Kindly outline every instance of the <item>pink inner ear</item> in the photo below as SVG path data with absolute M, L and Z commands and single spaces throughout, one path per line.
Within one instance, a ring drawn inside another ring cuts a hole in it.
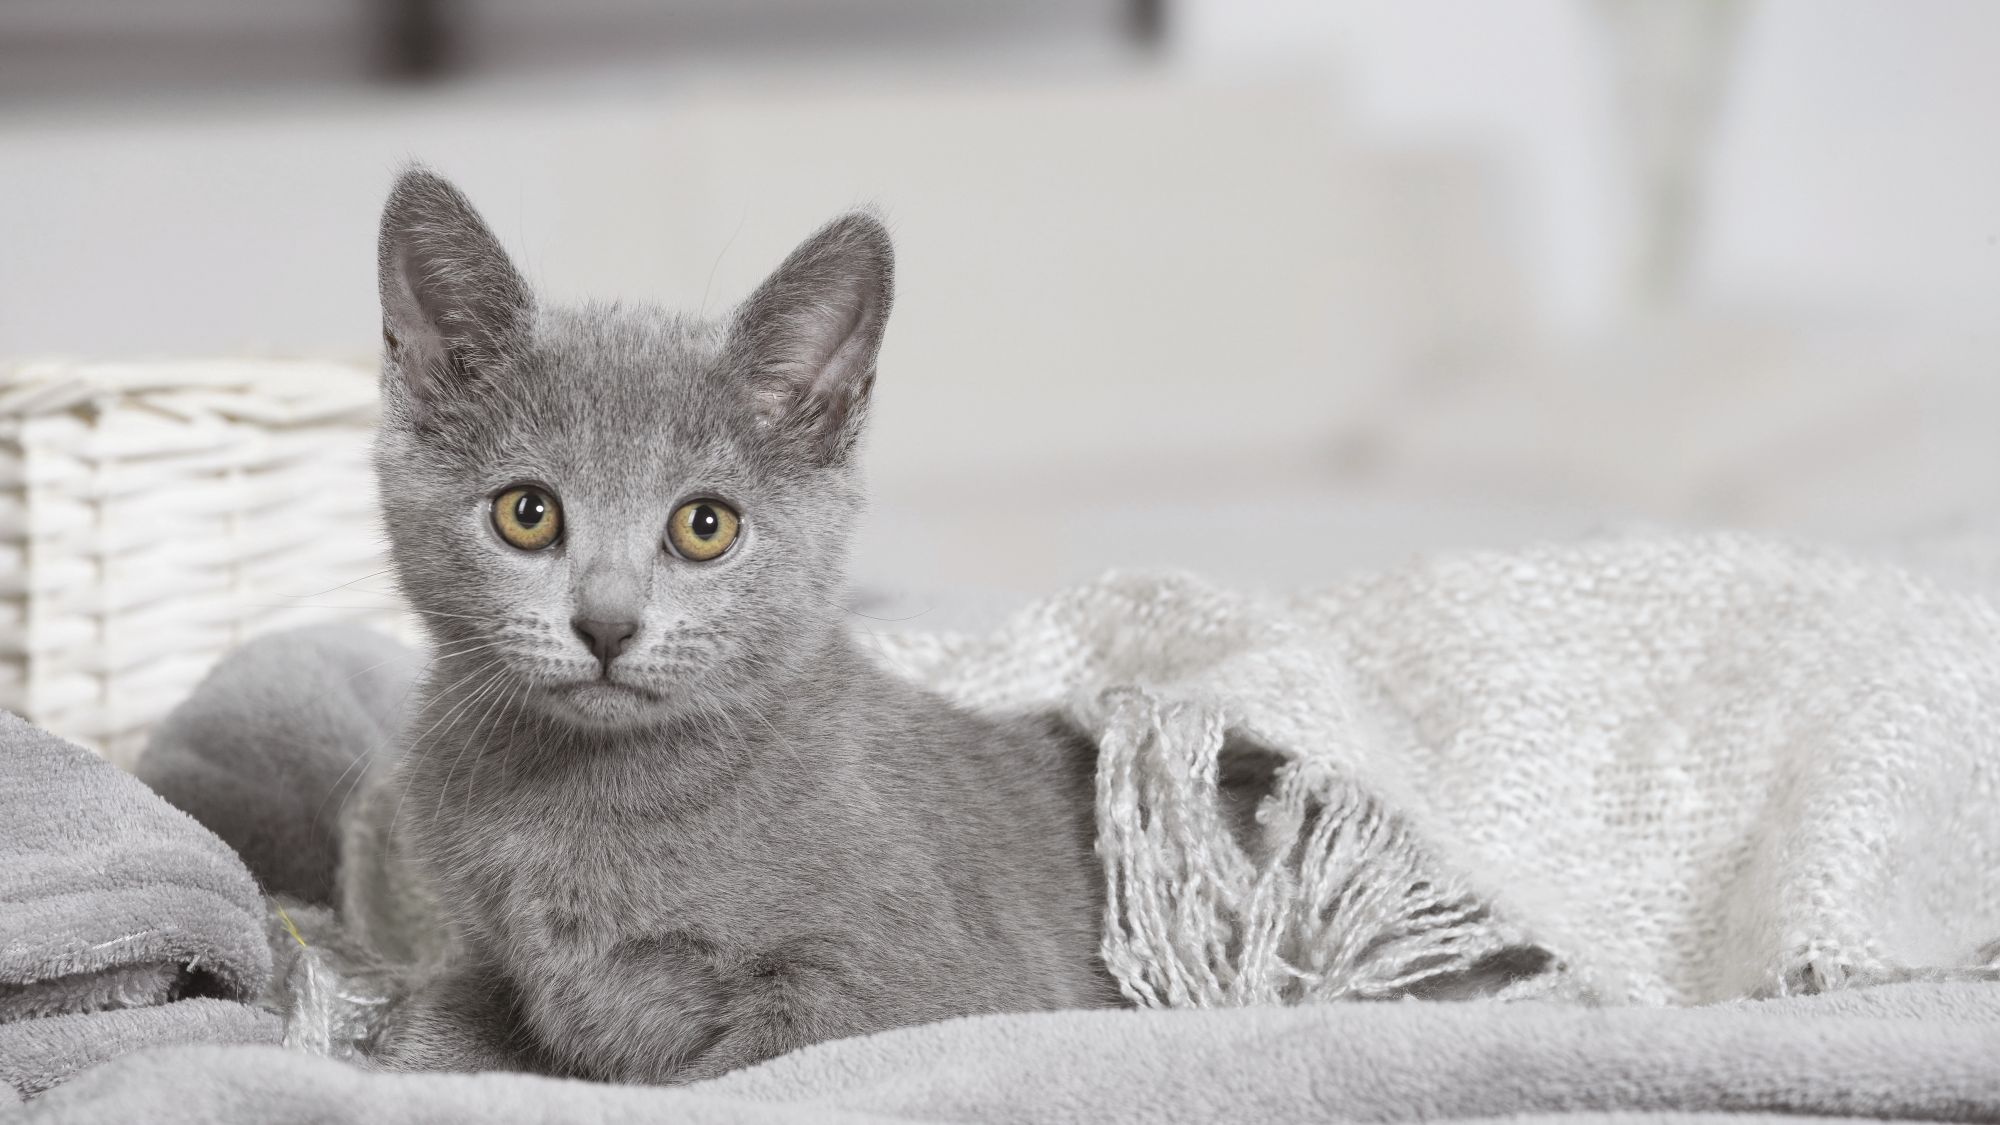
M 817 373 L 805 393 L 811 396 L 829 398 L 846 397 L 847 386 L 861 373 L 856 369 L 869 345 L 861 331 L 867 312 L 865 299 L 857 292 L 851 292 L 836 305 L 821 310 L 822 326 L 818 331 L 831 346 L 824 349 Z
M 834 459 L 851 446 L 870 388 L 876 355 L 891 301 L 893 261 L 886 232 L 873 217 L 852 213 L 828 225 L 793 252 L 739 311 L 734 330 L 746 370 L 744 376 L 753 409 L 766 425 L 779 426 L 818 448 L 818 456 Z
M 431 323 L 417 290 L 418 279 L 413 277 L 407 247 L 397 246 L 384 290 L 384 338 L 411 388 L 421 395 L 434 392 L 437 388 L 426 384 L 437 376 L 431 369 L 442 357 L 442 345 L 437 326 Z
M 863 370 L 871 344 L 864 329 L 868 314 L 867 301 L 855 287 L 829 301 L 817 302 L 784 318 L 782 326 L 761 365 L 753 395 L 758 411 L 768 423 L 796 414 L 828 414 L 837 425 L 854 399 L 867 393 L 869 380 Z

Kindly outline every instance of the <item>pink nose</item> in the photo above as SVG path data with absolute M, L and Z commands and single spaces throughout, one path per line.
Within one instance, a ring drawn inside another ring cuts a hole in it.
M 627 646 L 638 630 L 638 623 L 630 621 L 605 621 L 579 617 L 572 620 L 572 627 L 607 672 L 610 664 Z

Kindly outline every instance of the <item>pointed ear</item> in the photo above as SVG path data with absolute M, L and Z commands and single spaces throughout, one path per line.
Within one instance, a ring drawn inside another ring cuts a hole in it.
M 830 223 L 797 248 L 738 310 L 730 339 L 757 417 L 770 429 L 798 442 L 820 464 L 843 461 L 858 439 L 875 375 L 876 359 L 892 299 L 893 250 L 887 229 L 872 215 L 854 212 Z
M 532 317 L 532 296 L 500 245 L 464 195 L 443 178 L 419 167 L 401 174 L 384 208 L 378 247 L 378 272 L 387 358 L 384 379 L 398 381 L 420 414 L 463 392 L 524 343 Z

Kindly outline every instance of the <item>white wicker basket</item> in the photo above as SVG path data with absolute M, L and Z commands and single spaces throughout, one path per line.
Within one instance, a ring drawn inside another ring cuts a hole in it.
M 367 449 L 376 412 L 375 374 L 361 365 L 297 361 L 218 361 L 119 365 L 31 364 L 0 370 L 0 706 L 129 765 L 156 720 L 186 695 L 218 658 L 257 631 L 331 619 L 366 620 L 396 628 L 400 619 L 386 574 Z

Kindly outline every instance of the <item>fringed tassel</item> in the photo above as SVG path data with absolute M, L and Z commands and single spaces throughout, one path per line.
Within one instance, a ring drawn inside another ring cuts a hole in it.
M 1229 724 L 1220 708 L 1189 702 L 1163 702 L 1138 689 L 1117 689 L 1099 699 L 1098 850 L 1107 875 L 1107 920 L 1102 955 L 1128 998 L 1143 1007 L 1201 1007 L 1380 998 L 1415 994 L 1447 978 L 1473 978 L 1489 960 L 1527 944 L 1416 840 L 1407 823 L 1325 762 L 1276 746 L 1285 763 L 1257 812 L 1261 863 L 1230 830 L 1219 779 Z M 1490 992 L 1520 982 L 1496 978 Z

